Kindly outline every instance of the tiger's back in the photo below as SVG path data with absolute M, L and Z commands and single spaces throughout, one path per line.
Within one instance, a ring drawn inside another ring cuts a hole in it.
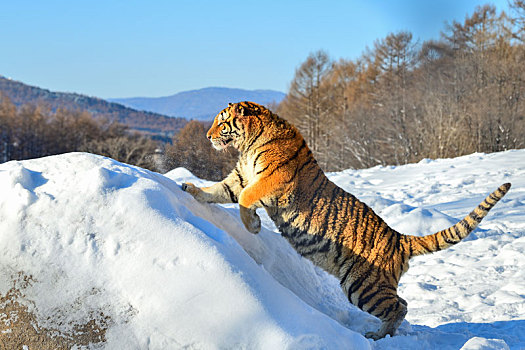
M 468 215 L 454 226 L 425 237 L 403 235 L 392 229 L 368 206 L 330 181 L 319 167 L 305 141 L 297 129 L 262 106 L 249 102 L 242 102 L 237 104 L 232 104 L 218 115 L 208 133 L 208 137 L 216 148 L 222 149 L 232 143 L 240 152 L 239 162 L 229 176 L 220 183 L 201 189 L 186 183 L 184 188 L 202 202 L 238 202 L 242 221 L 250 232 L 257 233 L 260 228 L 260 220 L 255 211 L 258 207 L 264 207 L 281 233 L 299 253 L 339 279 L 343 290 L 351 303 L 381 319 L 382 325 L 378 332 L 371 332 L 366 335 L 375 339 L 394 334 L 407 312 L 407 303 L 396 294 L 400 276 L 407 270 L 410 257 L 443 249 L 460 241 L 470 233 L 487 213 L 510 188 L 510 184 L 503 185 L 488 197 Z

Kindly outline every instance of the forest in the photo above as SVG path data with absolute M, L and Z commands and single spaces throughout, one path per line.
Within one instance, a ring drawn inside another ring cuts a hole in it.
M 333 60 L 326 51 L 312 52 L 296 70 L 285 99 L 277 106 L 267 106 L 299 128 L 322 168 L 326 171 L 412 163 L 427 158 L 454 157 L 475 152 L 495 152 L 525 147 L 525 6 L 525 0 L 511 0 L 508 14 L 489 4 L 479 7 L 461 23 L 455 21 L 446 25 L 439 39 L 420 42 L 409 32 L 396 32 L 374 42 L 359 58 Z M 0 97 L 0 160 L 23 159 L 76 150 L 93 152 L 158 171 L 166 171 L 182 165 L 201 178 L 220 180 L 231 170 L 236 160 L 235 151 L 216 152 L 204 135 L 209 125 L 194 121 L 188 123 L 166 144 L 133 133 L 121 124 L 93 118 L 86 112 L 73 112 L 63 109 L 52 111 L 39 106 L 16 107 L 6 98 Z M 154 162 L 152 156 L 158 148 L 163 149 L 163 162 Z
M 514 1 L 510 16 L 490 5 L 479 7 L 462 23 L 454 22 L 446 26 L 441 39 L 418 43 L 409 32 L 393 33 L 375 43 L 359 59 L 332 61 L 326 51 L 313 52 L 296 71 L 287 96 L 278 108 L 278 113 L 296 125 L 304 135 L 322 167 L 329 171 L 385 165 L 396 165 L 416 162 L 424 158 L 454 157 L 475 152 L 494 152 L 525 147 L 525 7 L 523 1 Z

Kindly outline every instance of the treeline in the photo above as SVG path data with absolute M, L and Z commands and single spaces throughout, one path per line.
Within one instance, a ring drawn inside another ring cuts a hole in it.
M 130 133 L 127 127 L 121 124 L 93 117 L 88 112 L 80 112 L 61 109 L 54 111 L 43 106 L 26 104 L 20 107 L 15 106 L 8 98 L 0 94 L 0 163 L 12 160 L 19 160 L 35 158 L 75 151 L 82 151 L 94 153 L 110 157 L 131 164 L 151 169 L 156 171 L 156 165 L 152 156 L 158 146 L 156 142 L 146 137 Z
M 416 42 L 409 32 L 394 33 L 377 42 L 358 59 L 333 61 L 322 51 L 312 53 L 297 70 L 286 98 L 278 108 L 278 113 L 296 125 L 302 132 L 324 170 L 333 171 L 348 168 L 362 168 L 377 165 L 395 165 L 418 161 L 424 158 L 454 157 L 475 152 L 494 152 L 525 147 L 525 1 L 513 0 L 511 16 L 488 5 L 479 8 L 462 23 L 454 22 L 443 31 L 441 39 L 420 43 Z

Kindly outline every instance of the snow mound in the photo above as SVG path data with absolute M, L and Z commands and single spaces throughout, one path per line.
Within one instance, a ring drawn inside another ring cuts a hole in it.
M 73 327 L 99 315 L 110 320 L 104 347 L 114 349 L 237 348 L 261 349 L 296 348 L 334 348 L 369 349 L 368 341 L 331 318 L 312 308 L 279 283 L 262 267 L 221 227 L 236 231 L 238 236 L 246 235 L 254 252 L 263 260 L 278 264 L 281 257 L 275 255 L 260 241 L 276 235 L 267 231 L 255 237 L 243 230 L 237 219 L 225 210 L 212 206 L 203 207 L 182 191 L 176 183 L 163 176 L 93 155 L 75 153 L 21 162 L 11 162 L 0 166 L 0 188 L 2 195 L 0 203 L 0 294 L 6 294 L 20 273 L 34 280 L 23 287 L 21 302 L 27 304 L 42 327 L 68 333 Z M 305 284 L 311 276 L 311 267 L 293 272 L 282 271 L 283 277 Z M 205 217 L 209 211 L 219 225 L 215 226 L 193 214 L 191 210 L 202 210 Z M 278 254 L 291 255 L 299 266 L 304 265 L 291 249 L 281 248 Z
M 181 168 L 162 175 L 91 154 L 75 153 L 0 165 L 0 321 L 0 344 L 15 334 L 16 318 L 4 310 L 16 300 L 31 316 L 32 327 L 73 340 L 88 328 L 98 329 L 98 339 L 76 343 L 82 348 L 125 349 L 212 349 L 233 348 L 256 349 L 497 349 L 521 349 L 525 344 L 525 151 L 509 151 L 490 155 L 477 154 L 454 159 L 432 160 L 400 167 L 379 167 L 328 174 L 332 180 L 367 203 L 392 226 L 400 232 L 422 235 L 429 234 L 453 224 L 467 214 L 488 194 L 503 182 L 513 182 L 512 190 L 481 224 L 475 235 L 451 249 L 414 259 L 399 288 L 400 295 L 408 301 L 409 312 L 397 335 L 374 342 L 360 335 L 379 327 L 378 320 L 350 305 L 341 291 L 337 280 L 299 256 L 279 234 L 264 212 L 260 211 L 264 227 L 259 235 L 252 235 L 243 228 L 236 205 L 203 205 L 179 188 L 182 181 L 190 181 L 200 186 L 209 184 Z

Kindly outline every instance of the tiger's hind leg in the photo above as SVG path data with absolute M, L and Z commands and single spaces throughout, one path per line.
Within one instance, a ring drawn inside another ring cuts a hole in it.
M 375 300 L 377 301 L 368 307 L 364 306 L 362 309 L 379 318 L 382 322 L 380 329 L 376 332 L 366 332 L 365 337 L 377 340 L 382 338 L 387 335 L 393 336 L 407 314 L 407 302 L 395 293 L 389 292 Z
M 397 295 L 397 279 L 393 277 L 392 273 L 371 264 L 362 258 L 354 257 L 348 265 L 348 269 L 342 269 L 341 287 L 351 303 L 366 312 L 378 318 L 382 321 L 381 326 L 377 332 L 366 332 L 365 337 L 377 340 L 383 338 L 388 334 L 393 336 L 407 314 L 407 302 Z

